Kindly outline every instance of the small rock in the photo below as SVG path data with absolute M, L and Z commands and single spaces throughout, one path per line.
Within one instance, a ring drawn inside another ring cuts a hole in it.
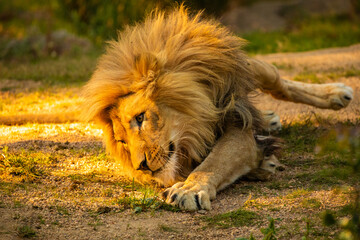
M 198 213 L 201 214 L 207 214 L 207 211 L 205 210 L 199 210 Z

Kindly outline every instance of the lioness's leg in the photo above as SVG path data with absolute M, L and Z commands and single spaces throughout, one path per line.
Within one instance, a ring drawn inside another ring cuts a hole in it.
M 169 188 L 162 194 L 166 202 L 187 210 L 210 209 L 210 200 L 216 198 L 216 192 L 226 187 L 240 177 L 246 174 L 251 170 L 257 167 L 257 150 L 255 141 L 251 130 L 242 130 L 230 126 L 216 144 L 211 152 L 208 156 L 188 177 L 185 182 L 180 182 Z
M 278 99 L 300 103 L 303 103 L 315 106 L 320 108 L 324 108 L 337 110 L 345 107 L 349 104 L 353 97 L 353 89 L 341 83 L 317 84 L 310 84 L 287 80 L 280 78 L 278 71 L 273 65 L 254 59 L 249 59 L 248 62 L 257 80 L 259 81 L 262 91 L 270 93 L 274 97 Z

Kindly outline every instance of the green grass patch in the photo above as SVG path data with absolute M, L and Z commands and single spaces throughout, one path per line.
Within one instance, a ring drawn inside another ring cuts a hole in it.
M 13 203 L 13 207 L 16 208 L 21 208 L 25 205 L 23 203 L 18 200 L 14 200 Z
M 297 123 L 290 125 L 284 125 L 279 135 L 279 137 L 283 138 L 286 143 L 286 147 L 285 151 L 289 153 L 298 152 L 296 153 L 313 152 L 314 148 L 319 137 L 324 134 L 324 129 L 319 128 L 314 126 L 308 119 L 303 123 Z
M 58 220 L 54 220 L 56 221 L 51 222 L 51 225 L 58 226 L 60 225 L 60 222 Z
M 242 209 L 238 209 L 238 210 L 212 216 L 208 216 L 202 217 L 202 221 L 203 220 L 208 223 L 208 226 L 216 226 L 222 228 L 236 227 L 247 226 L 254 224 L 260 219 L 260 216 L 256 213 L 255 212 Z
M 349 162 L 347 157 L 342 156 L 336 153 L 330 153 L 323 157 L 324 158 L 318 157 L 319 161 L 327 165 L 339 168 L 340 167 L 349 166 Z
M 295 67 L 289 63 L 280 63 L 272 62 L 272 65 L 277 66 L 275 67 L 281 70 L 291 70 Z
M 0 181 L 0 191 L 8 195 L 10 195 L 15 191 L 18 189 L 26 189 L 29 184 L 30 183 L 19 183 Z
M 106 161 L 109 161 L 108 155 L 106 153 L 103 148 L 104 147 L 98 147 L 98 150 L 96 151 L 100 152 L 100 153 L 96 155 L 92 155 L 90 159 L 90 161 L 94 163 Z
M 181 210 L 177 207 L 167 204 L 161 200 L 156 196 L 148 197 L 144 194 L 144 196 L 140 198 L 132 196 L 125 196 L 122 198 L 118 199 L 115 203 L 119 205 L 124 209 L 122 210 L 128 209 L 132 209 L 134 213 L 139 213 L 151 210 L 164 210 L 168 211 L 177 212 Z
M 310 194 L 309 190 L 302 189 L 298 189 L 296 190 L 295 190 L 292 192 L 288 194 L 287 194 L 286 198 L 289 199 L 294 199 L 302 197 L 307 196 Z
M 266 182 L 266 187 L 273 190 L 280 190 L 289 188 L 289 183 L 286 181 L 282 181 L 273 179 L 273 180 Z
M 40 224 L 45 224 L 45 220 L 43 216 L 42 215 L 38 215 L 38 220 Z
M 28 80 L 41 81 L 47 84 L 52 85 L 78 86 L 89 80 L 91 75 L 95 68 L 97 56 L 91 56 L 85 55 L 80 57 L 66 57 L 55 59 L 43 59 L 32 62 L 20 62 L 14 61 L 6 63 L 7 62 L 0 62 L 0 79 Z
M 275 227 L 275 221 L 273 218 L 269 218 L 269 223 L 268 227 L 260 229 L 260 230 L 263 235 L 263 240 L 277 240 L 277 234 L 276 234 L 278 230 Z M 236 240 L 256 240 L 251 233 L 250 238 L 236 238 Z
M 338 183 L 346 181 L 351 181 L 352 177 L 351 179 L 352 170 L 351 167 L 346 167 L 342 168 L 333 168 L 320 170 L 316 175 L 312 181 L 312 182 L 317 183 Z
M 17 232 L 19 236 L 19 237 L 26 238 L 32 238 L 36 237 L 36 233 L 34 229 L 32 227 L 25 225 L 26 226 L 22 226 L 17 228 Z
M 348 69 L 350 70 L 346 70 L 344 74 L 345 77 L 349 77 L 360 76 L 360 69 Z
M 81 174 L 82 173 L 77 173 L 68 175 L 68 176 L 71 180 L 72 181 L 79 184 L 82 184 L 86 182 L 92 183 L 96 182 L 100 182 L 100 180 L 96 171 L 92 171 L 92 172 Z
M 100 219 L 96 218 L 93 219 L 93 220 L 88 223 L 88 225 L 92 227 L 93 229 L 93 230 L 97 231 L 99 226 L 105 225 L 104 224 Z
M 139 213 L 150 210 L 164 210 L 168 211 L 177 212 L 181 210 L 177 207 L 175 207 L 166 203 L 158 198 L 158 190 L 148 185 L 142 185 L 137 183 L 133 180 L 132 182 L 127 181 L 123 181 L 116 184 L 121 186 L 125 192 L 123 195 L 123 197 L 116 200 L 114 203 L 122 207 L 123 210 L 128 209 L 132 209 L 135 213 Z
M 242 35 L 242 37 L 248 40 L 249 44 L 245 49 L 250 53 L 255 54 L 259 54 L 281 52 L 292 52 L 305 51 L 323 48 L 346 46 L 360 42 L 360 24 L 358 21 L 354 21 L 346 17 L 328 17 L 326 18 L 309 18 L 303 21 L 294 24 L 294 26 L 288 30 L 271 32 L 263 33 L 265 32 L 256 32 Z
M 341 69 L 335 70 L 324 75 L 328 78 L 332 80 L 337 80 L 339 78 L 344 77 L 348 78 L 349 77 L 356 77 L 360 76 L 360 69 L 352 68 L 348 69 Z
M 301 187 L 305 186 L 310 189 L 317 189 L 322 187 L 326 187 L 343 184 L 349 184 L 356 179 L 352 174 L 351 153 L 349 145 L 353 140 L 347 136 L 351 133 L 347 132 L 341 133 L 341 129 L 346 127 L 346 123 L 337 131 L 333 130 L 334 126 L 322 121 L 320 125 L 329 127 L 316 127 L 309 119 L 302 123 L 296 123 L 292 125 L 285 125 L 283 130 L 279 135 L 285 140 L 286 144 L 283 161 L 288 168 L 297 168 L 296 174 L 289 176 L 284 176 L 284 180 L 296 179 L 293 185 Z M 284 184 L 286 189 L 286 181 L 277 180 L 275 183 L 267 183 L 267 187 L 271 189 L 281 189 Z
M 304 184 L 308 183 L 323 186 L 321 185 L 330 186 L 337 185 L 345 183 L 350 183 L 355 180 L 354 179 L 351 174 L 352 174 L 352 170 L 351 167 L 346 167 L 342 168 L 337 168 L 319 169 L 318 171 L 310 173 L 309 172 L 301 173 L 296 176 L 296 179 Z
M 70 213 L 67 208 L 60 206 L 55 206 L 55 208 L 58 213 L 58 214 L 66 216 L 69 216 L 70 214 Z
M 38 179 L 47 174 L 46 166 L 50 164 L 53 160 L 51 156 L 40 152 L 27 152 L 23 151 L 19 153 L 9 153 L 6 146 L 2 151 L 2 156 L 0 159 L 0 177 L 4 180 L 16 179 L 22 182 L 32 182 Z
M 338 80 L 339 78 L 346 77 L 344 78 L 360 76 L 360 70 L 355 68 L 350 68 L 352 69 L 334 69 L 330 71 L 325 73 L 321 73 L 310 71 L 304 71 L 296 75 L 293 79 L 294 80 L 302 82 L 313 83 L 320 84 L 325 83 L 330 80 Z M 287 65 L 279 65 L 279 66 L 275 64 L 280 69 L 285 69 L 289 70 L 292 68 L 286 68 Z
M 301 201 L 301 205 L 303 208 L 314 209 L 319 209 L 322 205 L 320 201 L 314 198 L 307 198 Z
M 162 224 L 160 225 L 159 226 L 160 231 L 164 232 L 168 232 L 172 233 L 170 232 L 175 233 L 179 231 L 177 230 L 173 227 L 171 227 L 167 225 Z
M 126 192 L 131 195 L 133 196 L 137 193 L 141 193 L 144 196 L 156 196 L 158 193 L 158 189 L 152 185 L 143 184 L 136 182 L 135 183 L 135 179 L 132 181 L 126 180 L 124 179 L 123 181 L 115 182 L 114 185 L 115 185 L 122 188 L 124 192 Z
M 301 73 L 294 77 L 293 80 L 303 82 L 317 83 L 324 83 L 324 79 L 317 76 L 317 74 L 313 73 Z

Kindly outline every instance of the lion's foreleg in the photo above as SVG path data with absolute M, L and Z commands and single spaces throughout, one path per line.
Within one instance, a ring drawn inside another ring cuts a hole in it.
M 256 79 L 259 83 L 262 91 L 269 93 L 274 97 L 278 99 L 311 105 L 316 107 L 337 110 L 345 107 L 349 104 L 353 97 L 353 89 L 341 83 L 317 84 L 304 83 L 283 79 L 280 77 L 277 69 L 273 65 L 254 59 L 249 59 L 248 62 L 252 71 Z
M 242 131 L 237 128 L 229 128 L 223 136 L 219 140 L 214 147 L 212 151 L 208 156 L 188 177 L 185 182 L 178 183 L 165 191 L 163 195 L 167 202 L 187 210 L 210 209 L 210 200 L 216 198 L 216 192 L 226 187 L 240 177 L 246 174 L 253 169 L 257 167 L 257 150 L 255 141 L 251 130 Z

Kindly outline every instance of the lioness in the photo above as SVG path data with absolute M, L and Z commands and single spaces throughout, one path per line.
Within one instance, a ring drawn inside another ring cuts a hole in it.
M 249 101 L 248 94 L 258 88 L 282 100 L 304 103 L 323 108 L 340 109 L 347 106 L 352 98 L 352 89 L 342 84 L 308 84 L 281 79 L 275 66 L 247 57 L 241 49 L 246 41 L 234 35 L 214 20 L 203 19 L 201 13 L 190 15 L 185 7 L 181 6 L 170 12 L 155 11 L 141 24 L 126 27 L 124 31 L 120 32 L 117 41 L 111 41 L 104 55 L 100 58 L 96 70 L 84 89 L 85 104 L 84 115 L 87 120 L 94 120 L 102 126 L 107 149 L 120 163 L 131 177 L 144 182 L 154 180 L 164 186 L 169 186 L 163 195 L 167 202 L 187 210 L 210 209 L 210 200 L 215 198 L 217 192 L 232 183 L 240 177 L 260 168 L 275 156 L 271 154 L 265 159 L 259 156 L 259 145 L 254 137 L 254 130 L 273 127 L 264 125 L 262 113 Z M 271 111 L 264 114 L 268 123 L 277 118 Z

